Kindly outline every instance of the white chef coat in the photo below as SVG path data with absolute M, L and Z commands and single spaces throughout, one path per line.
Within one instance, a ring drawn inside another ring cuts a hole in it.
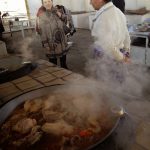
M 93 20 L 92 31 L 92 36 L 94 37 L 95 43 L 94 43 L 96 47 L 101 47 L 101 51 L 102 49 L 106 55 L 107 54 L 113 58 L 113 59 L 121 61 L 122 59 L 123 61 L 123 55 L 120 51 L 120 49 L 123 49 L 129 52 L 130 50 L 130 38 L 129 33 L 127 27 L 126 18 L 124 14 L 116 7 L 114 6 L 112 2 L 108 2 L 96 12 L 96 14 Z

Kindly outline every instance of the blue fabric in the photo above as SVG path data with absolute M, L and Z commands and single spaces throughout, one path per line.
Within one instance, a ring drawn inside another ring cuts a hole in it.
M 129 57 L 130 57 L 130 56 L 129 52 L 125 51 L 124 49 L 120 49 L 120 52 L 123 53 L 124 56 Z
M 103 49 L 99 46 L 95 46 L 93 50 L 94 55 L 93 53 L 94 57 L 94 58 L 101 57 L 104 55 Z
M 144 20 L 145 21 L 143 22 L 150 23 L 150 18 L 148 18 Z

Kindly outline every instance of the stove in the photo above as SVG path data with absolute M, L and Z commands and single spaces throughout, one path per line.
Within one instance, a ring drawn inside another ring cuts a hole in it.
M 0 85 L 0 104 L 1 108 L 2 106 L 16 97 L 27 92 L 44 87 L 51 86 L 53 89 L 57 84 L 57 86 L 66 85 L 71 82 L 75 82 L 80 83 L 84 78 L 83 76 L 70 72 L 72 71 L 65 70 L 54 65 L 48 62 L 43 60 L 39 60 L 38 62 L 37 60 L 38 66 L 38 67 L 28 75 L 22 78 L 15 81 L 11 81 Z M 126 116 L 122 118 L 118 125 L 118 126 L 110 136 L 103 142 L 98 145 L 94 148 L 91 150 L 127 150 L 128 148 L 124 147 L 134 142 L 132 145 L 133 147 L 129 150 L 138 150 L 136 149 L 145 150 L 149 150 L 149 143 L 146 143 L 147 139 L 149 139 L 148 136 L 147 132 L 142 134 L 143 142 L 144 143 L 140 142 L 140 143 L 136 140 L 134 136 L 136 136 L 139 134 L 134 130 L 138 127 L 142 127 L 138 123 L 136 128 L 135 126 L 134 128 L 134 124 L 130 116 L 126 115 Z M 148 117 L 147 120 L 143 120 L 140 122 L 144 123 L 148 123 L 146 121 L 150 119 Z M 125 98 L 127 103 L 130 101 L 130 98 Z M 6 70 L 2 69 L 0 70 L 4 71 Z M 133 98 L 135 97 L 131 97 L 131 101 Z M 150 132 L 149 128 L 145 131 L 149 130 Z M 125 143 L 119 143 L 121 142 L 119 141 L 123 142 Z M 150 70 L 148 67 L 148 71 Z M 126 130 L 123 129 L 128 129 Z M 122 141 L 120 140 L 123 139 Z M 145 147 L 147 146 L 148 148 Z

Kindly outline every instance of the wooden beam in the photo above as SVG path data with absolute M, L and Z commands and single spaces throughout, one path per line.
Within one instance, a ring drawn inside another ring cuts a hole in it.
M 27 14 L 29 21 L 31 19 L 29 7 L 28 2 L 28 0 L 25 0 L 26 10 L 27 10 Z

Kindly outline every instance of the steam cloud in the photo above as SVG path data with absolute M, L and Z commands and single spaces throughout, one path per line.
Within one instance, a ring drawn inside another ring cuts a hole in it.
M 100 87 L 101 91 L 107 95 L 110 102 L 112 104 L 123 106 L 128 115 L 126 119 L 126 123 L 121 125 L 120 124 L 120 128 L 118 128 L 117 133 L 118 133 L 116 137 L 117 145 L 123 149 L 124 150 L 131 150 L 134 142 L 137 140 L 137 129 L 142 122 L 143 124 L 143 121 L 148 122 L 150 121 L 150 89 L 149 91 L 150 76 L 148 67 L 147 67 L 143 65 L 130 63 L 131 64 L 119 63 L 110 59 L 106 56 L 103 57 L 96 60 L 91 60 L 87 63 L 86 70 L 88 73 L 90 78 L 96 80 Z M 144 126 L 141 126 L 142 130 L 144 130 Z
M 37 57 L 35 56 L 37 55 L 33 54 L 33 50 L 30 48 L 30 44 L 34 41 L 33 40 L 32 38 L 26 38 L 19 44 L 21 45 L 19 50 L 18 50 L 20 54 L 19 55 L 23 58 L 23 62 L 26 61 L 30 61 L 35 59 Z

